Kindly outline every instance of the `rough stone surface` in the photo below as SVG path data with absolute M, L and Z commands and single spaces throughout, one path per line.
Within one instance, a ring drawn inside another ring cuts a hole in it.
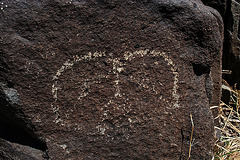
M 240 74 L 239 70 L 240 66 L 240 1 L 238 0 L 232 0 L 231 3 L 231 5 L 229 11 L 230 12 L 229 15 L 230 16 L 227 22 L 227 31 L 225 31 L 227 35 L 226 36 L 227 40 L 228 40 L 226 52 L 224 59 L 224 68 L 231 70 L 232 70 L 232 74 L 230 75 L 226 75 L 225 78 L 231 85 L 237 84 L 238 89 L 240 89 Z
M 211 7 L 215 9 L 220 13 L 223 18 L 224 20 L 226 16 L 225 17 L 227 9 L 227 5 L 228 1 L 232 1 L 230 0 L 202 0 L 202 2 L 206 5 Z
M 219 95 L 213 95 L 212 89 L 220 90 L 219 83 L 221 75 L 221 71 L 222 25 L 220 15 L 214 10 L 202 4 L 201 0 L 149 0 L 143 1 L 93 0 L 89 1 L 53 0 L 34 0 L 30 1 L 20 0 L 7 0 L 1 1 L 0 42 L 0 71 L 1 89 L 0 96 L 2 103 L 0 113 L 16 126 L 21 128 L 23 137 L 31 136 L 35 144 L 25 144 L 32 148 L 37 149 L 35 157 L 45 153 L 45 159 L 160 159 L 165 160 L 187 159 L 188 155 L 192 125 L 189 114 L 193 115 L 194 131 L 191 153 L 191 159 L 211 159 L 213 155 L 213 118 L 209 106 L 211 100 L 219 99 Z M 5 135 L 4 139 L 16 143 L 23 144 Z
M 223 75 L 223 77 L 229 84 L 233 86 L 237 83 L 237 88 L 240 89 L 240 74 L 239 70 L 240 66 L 240 18 L 240 1 L 238 0 L 202 0 L 204 4 L 208 5 L 214 8 L 219 11 L 219 12 L 222 16 L 224 21 L 224 33 L 225 31 L 224 36 L 223 57 L 223 69 L 231 70 L 233 74 L 229 75 Z
M 48 157 L 46 157 L 46 155 L 44 159 L 44 154 L 40 151 L 36 149 L 26 146 L 13 143 L 11 143 L 5 140 L 0 138 L 0 159 L 5 160 L 43 160 Z

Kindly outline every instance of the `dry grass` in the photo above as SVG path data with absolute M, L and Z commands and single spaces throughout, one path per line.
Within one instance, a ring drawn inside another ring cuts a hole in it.
M 191 155 L 191 150 L 193 138 L 194 125 L 192 117 L 192 114 L 190 114 L 191 124 L 192 122 L 192 128 L 190 141 L 189 150 L 188 159 L 186 160 L 189 160 Z
M 215 148 L 215 152 L 214 159 L 217 160 L 240 160 L 240 111 L 239 113 L 240 107 L 240 90 L 235 89 L 231 88 L 227 83 L 228 86 L 231 90 L 231 96 L 229 104 L 226 104 L 222 101 L 219 107 L 219 114 L 217 118 L 219 119 L 219 126 L 215 126 L 215 129 L 219 131 L 219 133 L 217 137 L 216 136 Z

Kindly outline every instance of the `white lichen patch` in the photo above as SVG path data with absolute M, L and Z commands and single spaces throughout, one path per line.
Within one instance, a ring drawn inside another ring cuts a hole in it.
M 20 101 L 18 97 L 18 93 L 16 89 L 12 88 L 6 88 L 3 90 L 6 96 L 8 101 L 12 104 L 20 104 Z
M 67 145 L 65 144 L 59 146 L 61 147 L 61 148 L 65 150 L 67 147 Z
M 67 145 L 65 144 L 61 144 L 63 145 L 59 145 L 66 153 L 67 154 L 71 153 L 70 152 Z
M 97 125 L 96 128 L 100 134 L 104 135 L 106 130 L 110 129 L 109 128 L 106 124 L 101 124 L 103 125 Z
M 21 105 L 21 102 L 18 96 L 19 96 L 18 92 L 17 90 L 13 88 L 9 88 L 6 83 L 1 83 L 0 81 L 0 90 L 2 90 L 5 95 L 7 101 L 11 104 L 16 104 Z
M 128 118 L 129 123 L 132 123 L 133 122 L 131 118 Z
M 3 3 L 5 2 L 1 2 L 0 5 L 0 9 L 3 10 L 9 6 L 6 4 Z

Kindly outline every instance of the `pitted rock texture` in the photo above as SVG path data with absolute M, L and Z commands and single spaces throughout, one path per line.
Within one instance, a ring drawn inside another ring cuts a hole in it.
M 192 125 L 189 115 L 193 115 L 194 130 L 191 154 L 191 159 L 211 159 L 213 155 L 213 118 L 209 106 L 212 99 L 219 99 L 219 95 L 213 95 L 213 89 L 220 90 L 216 84 L 220 84 L 221 74 L 222 22 L 219 14 L 214 10 L 204 5 L 199 0 L 139 1 L 127 1 L 102 0 L 82 1 L 60 0 L 47 1 L 43 0 L 23 1 L 6 0 L 1 2 L 0 43 L 1 62 L 0 69 L 2 87 L 1 93 L 8 105 L 8 109 L 14 113 L 15 109 L 21 111 L 21 116 L 16 116 L 24 122 L 26 133 L 31 134 L 36 141 L 36 145 L 30 146 L 39 150 L 35 158 L 42 152 L 44 159 L 160 159 L 164 160 L 187 159 L 188 155 Z M 5 110 L 6 106 L 1 106 L 1 113 L 10 119 Z M 15 91 L 10 93 L 5 91 Z M 44 147 L 34 147 L 39 145 Z

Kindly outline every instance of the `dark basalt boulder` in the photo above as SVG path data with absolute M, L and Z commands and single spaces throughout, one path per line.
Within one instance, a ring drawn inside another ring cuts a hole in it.
M 233 87 L 236 83 L 237 88 L 240 89 L 240 75 L 239 71 L 240 67 L 240 21 L 240 2 L 239 0 L 235 1 L 232 0 L 229 5 L 228 15 L 229 15 L 227 20 L 226 18 L 225 27 L 226 25 L 225 34 L 225 38 L 226 40 L 224 54 L 223 59 L 224 57 L 224 63 L 223 65 L 224 69 L 232 70 L 232 74 L 228 75 L 225 75 L 224 79 L 226 79 Z
M 202 2 L 206 5 L 211 7 L 215 9 L 220 13 L 224 20 L 225 17 L 226 18 L 227 18 L 226 15 L 228 3 L 228 1 L 232 1 L 230 0 L 202 0 Z
M 165 160 L 187 159 L 191 147 L 191 159 L 211 159 L 213 155 L 214 138 L 213 117 L 209 107 L 210 103 L 219 101 L 221 74 L 222 31 L 223 27 L 221 18 L 217 11 L 203 5 L 200 0 L 151 0 L 139 1 L 125 0 L 121 1 L 115 0 L 34 0 L 30 1 L 20 0 L 6 0 L 1 2 L 0 18 L 0 101 L 1 127 L 3 133 L 1 137 L 7 149 L 0 153 L 16 152 L 15 156 L 23 154 L 30 157 L 38 157 L 42 154 L 42 159 L 160 159 Z M 19 140 L 18 135 L 9 133 L 15 131 L 20 130 L 24 141 Z M 191 142 L 192 123 L 194 128 Z M 19 151 L 14 148 L 17 143 Z
M 239 73 L 240 65 L 240 13 L 240 1 L 238 0 L 202 0 L 204 4 L 205 4 L 214 8 L 219 11 L 219 12 L 222 16 L 224 21 L 224 36 L 223 57 L 223 69 L 226 70 L 230 70 L 232 74 L 224 74 L 223 77 L 232 87 L 236 84 L 236 88 L 240 89 L 240 71 Z

